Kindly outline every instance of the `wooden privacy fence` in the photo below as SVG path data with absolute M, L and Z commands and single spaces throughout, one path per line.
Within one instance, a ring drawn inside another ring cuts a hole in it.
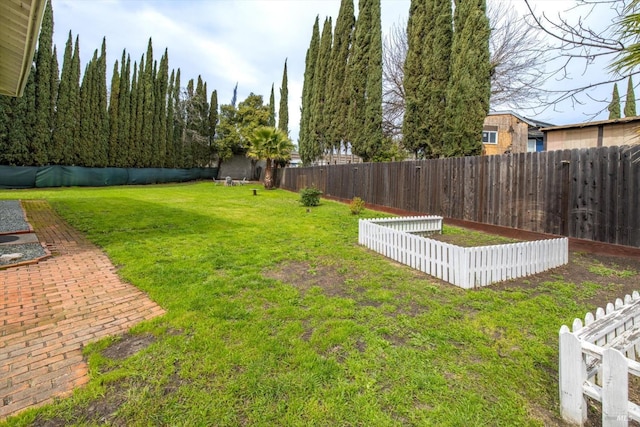
M 602 426 L 627 426 L 630 420 L 640 421 L 640 407 L 628 399 L 628 386 L 629 374 L 640 377 L 640 364 L 635 360 L 640 354 L 640 294 L 634 291 L 632 296 L 627 295 L 623 301 L 618 298 L 614 304 L 609 303 L 605 309 L 598 308 L 595 317 L 590 312 L 585 316 L 584 327 L 581 319 L 574 319 L 572 331 L 564 324 L 559 331 L 559 386 L 561 413 L 564 420 L 571 423 L 583 425 L 587 418 L 587 396 L 602 402 Z
M 409 211 L 520 229 L 631 246 L 640 247 L 640 145 L 634 146 L 610 147 L 501 155 L 398 162 L 333 165 L 285 169 L 281 171 L 280 187 L 293 191 L 313 186 L 321 190 L 327 196 L 348 200 L 356 196 L 371 204 Z
M 485 286 L 497 282 L 531 275 L 568 263 L 568 239 L 565 238 L 499 245 L 466 248 L 422 237 L 411 233 L 440 231 L 442 226 L 442 218 L 434 216 L 423 217 L 374 219 L 359 219 L 359 244 L 364 246 L 396 261 L 465 289 Z M 410 225 L 411 220 L 416 224 Z

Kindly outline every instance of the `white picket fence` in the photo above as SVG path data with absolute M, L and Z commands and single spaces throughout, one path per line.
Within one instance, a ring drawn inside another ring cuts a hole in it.
M 360 219 L 359 224 L 359 243 L 387 257 L 455 285 L 467 289 L 485 286 L 489 284 L 534 274 L 568 263 L 568 239 L 564 238 L 499 245 L 466 248 L 411 234 L 417 232 L 442 230 L 442 217 L 425 217 L 378 219 Z M 408 223 L 414 220 L 415 226 Z
M 640 294 L 635 290 L 631 296 L 626 295 L 624 301 L 617 299 L 614 304 L 609 303 L 605 309 L 598 308 L 595 315 L 587 312 L 584 323 L 579 319 L 575 319 L 572 326 L 572 331 L 564 324 L 559 330 L 559 385 L 561 414 L 564 420 L 574 424 L 583 425 L 587 418 L 587 396 L 602 402 L 602 423 L 603 427 L 616 426 L 627 426 L 630 420 L 640 421 L 640 407 L 628 399 L 628 384 L 629 374 L 640 376 L 640 364 L 635 359 L 640 356 Z

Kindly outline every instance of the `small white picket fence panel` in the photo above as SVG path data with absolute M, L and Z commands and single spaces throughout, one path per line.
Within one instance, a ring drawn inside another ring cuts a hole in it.
M 614 304 L 607 304 L 606 309 L 598 308 L 595 315 L 587 312 L 584 323 L 579 319 L 575 319 L 572 326 L 572 331 L 564 324 L 559 330 L 559 386 L 561 413 L 564 420 L 574 424 L 583 425 L 587 418 L 587 396 L 602 403 L 602 423 L 603 427 L 616 426 L 627 426 L 630 420 L 640 421 L 640 406 L 628 400 L 628 384 L 629 374 L 640 376 L 640 364 L 636 360 L 640 355 L 640 294 L 635 290 L 631 296 L 626 295 L 624 301 L 618 298 Z
M 568 263 L 568 238 L 563 238 L 499 245 L 466 248 L 411 234 L 416 232 L 441 231 L 443 217 L 427 216 L 425 217 L 413 217 L 374 219 L 359 219 L 359 244 L 364 246 L 396 261 L 465 289 L 480 287 L 506 280 L 532 275 L 564 264 Z

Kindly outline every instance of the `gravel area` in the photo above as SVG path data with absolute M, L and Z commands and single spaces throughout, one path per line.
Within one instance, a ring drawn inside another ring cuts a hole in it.
M 39 258 L 48 254 L 40 243 L 18 243 L 16 244 L 6 244 L 0 245 L 0 266 L 12 265 Z M 19 232 L 27 232 L 31 230 L 25 218 L 24 212 L 19 201 L 15 200 L 2 200 L 0 203 L 0 234 L 9 234 Z
M 0 266 L 11 265 L 39 258 L 47 255 L 44 249 L 40 243 L 27 243 L 25 244 L 16 244 L 0 245 Z
M 0 202 L 0 234 L 29 231 L 30 230 L 29 225 L 26 221 L 20 202 L 16 200 L 4 200 Z

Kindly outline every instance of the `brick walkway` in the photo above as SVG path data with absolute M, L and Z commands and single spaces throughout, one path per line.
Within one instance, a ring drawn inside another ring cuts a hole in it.
M 123 333 L 141 321 L 161 315 L 165 312 L 137 288 L 121 281 L 107 256 L 64 222 L 45 201 L 22 201 L 29 220 L 41 242 L 45 242 L 53 256 L 36 264 L 0 270 L 0 420 L 29 407 L 51 402 L 54 397 L 68 394 L 76 387 L 88 382 L 87 367 L 82 355 L 82 346 L 107 336 Z

